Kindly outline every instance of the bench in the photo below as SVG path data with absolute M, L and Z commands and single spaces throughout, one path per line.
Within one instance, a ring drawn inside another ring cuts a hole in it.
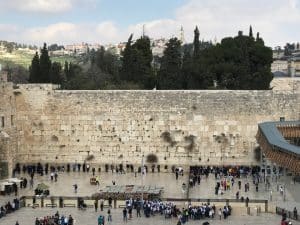
M 33 204 L 27 204 L 27 207 L 35 207 L 33 208 L 38 207 L 39 207 L 39 204 L 37 203 Z
M 51 208 L 57 207 L 57 204 L 46 204 L 46 207 L 53 207 Z
M 67 207 L 74 207 L 75 209 L 76 205 L 77 204 L 68 203 L 70 204 L 65 204 L 62 206 Z
M 87 204 L 86 203 L 86 207 L 89 208 L 93 208 L 94 206 L 95 205 Z

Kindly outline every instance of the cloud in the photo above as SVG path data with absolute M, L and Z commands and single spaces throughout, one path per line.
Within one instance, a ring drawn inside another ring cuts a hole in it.
M 290 2 L 283 0 L 273 0 L 271 5 L 269 0 L 252 1 L 238 0 L 214 0 L 202 2 L 193 0 L 176 12 L 176 19 L 184 22 L 186 28 L 191 35 L 193 27 L 192 26 L 199 25 L 202 37 L 206 39 L 213 39 L 215 35 L 219 39 L 225 36 L 229 36 L 236 35 L 238 30 L 243 30 L 248 33 L 248 28 L 251 23 L 255 31 L 259 31 L 266 42 L 268 44 L 272 46 L 279 44 L 283 44 L 288 41 L 295 41 L 285 35 L 290 32 L 287 30 L 284 31 L 281 29 L 285 27 L 291 30 L 295 29 L 296 23 L 299 27 L 300 13 L 299 9 L 295 8 L 291 0 Z
M 184 27 L 186 41 L 193 41 L 193 31 L 196 25 L 198 25 L 201 33 L 200 39 L 211 40 L 220 39 L 227 36 L 236 36 L 239 30 L 243 30 L 246 35 L 251 24 L 255 32 L 259 32 L 267 44 L 273 47 L 279 44 L 282 45 L 288 42 L 297 42 L 296 38 L 300 36 L 300 30 L 296 28 L 300 26 L 300 0 L 255 0 L 251 1 L 245 0 L 190 0 L 184 5 L 176 10 L 174 20 L 166 19 L 144 22 L 146 29 L 150 36 L 159 36 L 156 34 L 162 34 L 167 37 L 175 36 L 179 36 L 180 24 Z M 129 26 L 130 30 L 133 27 L 141 27 L 141 24 Z
M 134 25 L 130 25 L 127 29 L 128 36 L 132 33 L 134 34 L 134 38 L 139 38 L 142 34 L 144 28 L 145 34 L 152 38 L 156 38 L 167 37 L 178 36 L 180 28 L 180 22 L 179 22 L 175 20 L 168 19 L 164 19 L 162 20 L 156 20 L 148 22 L 142 22 Z
M 1 2 L 0 3 L 0 7 L 3 9 L 1 10 L 6 9 L 14 11 L 24 12 L 37 13 L 50 13 L 54 14 L 61 13 L 69 11 L 79 5 L 92 5 L 98 1 L 100 0 L 13 0 L 5 1 Z
M 173 18 L 164 18 L 132 24 L 122 28 L 117 26 L 117 21 L 106 21 L 86 23 L 76 23 L 64 22 L 52 24 L 45 27 L 39 27 L 23 28 L 7 25 L 0 25 L 0 30 L 2 35 L 2 39 L 8 37 L 10 40 L 28 43 L 40 44 L 44 42 L 53 43 L 95 42 L 103 44 L 110 43 L 116 43 L 122 41 L 126 41 L 130 33 L 134 33 L 134 39 L 142 35 L 143 25 L 145 25 L 146 34 L 152 38 L 158 38 L 162 37 L 169 38 L 173 36 L 179 37 L 180 31 L 180 27 L 183 26 L 185 31 L 185 39 L 189 42 L 193 40 L 193 31 L 196 25 L 200 26 L 200 39 L 213 40 L 216 36 L 219 42 L 225 36 L 235 36 L 239 30 L 243 30 L 247 35 L 250 23 L 254 32 L 259 32 L 264 39 L 267 45 L 274 47 L 278 45 L 283 45 L 287 42 L 297 42 L 300 35 L 300 30 L 296 28 L 300 27 L 300 0 L 254 0 L 250 1 L 246 0 L 189 0 L 175 11 Z M 70 10 L 69 7 L 75 7 L 71 4 L 79 4 L 79 2 L 88 1 L 95 2 L 100 0 L 10 0 L 15 3 L 18 1 L 40 2 L 40 7 L 57 1 L 64 2 L 61 6 L 61 10 Z
M 0 24 L 0 32 L 8 35 L 9 40 L 24 43 L 34 44 L 41 45 L 45 42 L 49 44 L 53 43 L 64 44 L 83 42 L 96 43 L 115 43 L 119 41 L 119 36 L 118 29 L 114 23 L 110 21 L 106 21 L 98 24 L 81 24 L 69 23 L 65 22 L 52 24 L 48 26 L 44 27 L 25 28 L 15 27 L 9 26 L 11 25 Z

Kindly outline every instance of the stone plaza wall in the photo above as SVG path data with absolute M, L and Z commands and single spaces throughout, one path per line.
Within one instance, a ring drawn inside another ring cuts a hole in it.
M 258 163 L 255 158 L 254 150 L 257 146 L 255 136 L 258 128 L 257 124 L 264 121 L 278 121 L 281 116 L 288 120 L 298 120 L 300 116 L 300 92 L 290 91 L 149 91 L 77 91 L 55 90 L 56 86 L 48 85 L 28 84 L 19 86 L 12 90 L 15 101 L 16 127 L 18 134 L 16 151 L 15 156 L 16 162 L 28 163 L 33 162 L 68 163 L 83 163 L 87 157 L 91 159 L 90 163 L 101 164 L 140 164 L 143 153 L 146 157 L 151 153 L 157 156 L 159 165 L 241 165 L 252 165 Z

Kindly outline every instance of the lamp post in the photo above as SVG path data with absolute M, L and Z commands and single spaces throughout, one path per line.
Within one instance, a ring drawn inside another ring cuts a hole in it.
M 143 195 L 144 181 L 145 170 L 144 163 L 144 154 L 142 154 L 141 165 L 141 200 L 143 204 Z

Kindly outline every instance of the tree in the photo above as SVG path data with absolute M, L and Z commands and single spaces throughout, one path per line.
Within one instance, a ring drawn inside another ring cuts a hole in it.
M 133 49 L 133 58 L 135 63 L 133 65 L 133 81 L 137 83 L 140 83 L 141 87 L 145 88 L 146 89 L 153 89 L 154 87 L 154 74 L 152 69 L 152 65 L 153 57 L 150 45 L 150 41 L 149 37 L 145 36 L 142 36 L 142 37 L 136 40 L 132 47 Z
M 62 67 L 60 63 L 56 62 L 54 62 L 53 64 L 52 62 L 50 73 L 50 79 L 51 83 L 56 84 L 61 84 L 63 81 L 62 71 Z
M 126 81 L 132 80 L 132 73 L 131 69 L 133 65 L 133 61 L 132 46 L 132 42 L 133 34 L 131 34 L 130 37 L 129 37 L 124 50 L 122 53 L 122 59 L 121 57 L 122 63 L 122 65 L 120 73 L 122 81 L 123 80 L 128 80 Z
M 198 28 L 197 25 L 194 31 L 194 43 L 193 41 L 194 49 L 194 59 L 199 57 L 200 51 L 200 43 L 199 39 L 200 37 L 200 33 Z
M 37 51 L 33 58 L 31 64 L 29 68 L 29 82 L 32 83 L 39 83 L 41 82 L 40 71 L 40 61 L 39 56 Z
M 147 36 L 143 36 L 137 40 L 133 45 L 132 42 L 132 34 L 129 38 L 124 51 L 122 55 L 122 65 L 120 75 L 121 73 L 121 79 L 128 82 L 133 82 L 139 84 L 140 87 L 146 89 L 152 89 L 154 86 L 154 77 L 152 67 L 152 63 L 153 57 L 152 52 L 150 46 L 150 40 Z
M 269 48 L 264 46 L 263 40 L 258 36 L 257 41 L 252 37 L 240 35 L 234 38 L 224 38 L 219 46 L 209 49 L 210 51 L 214 51 L 218 48 L 220 48 L 220 57 L 216 62 L 214 67 L 210 71 L 215 74 L 218 82 L 219 88 L 232 89 L 268 89 L 272 78 L 271 70 L 270 69 L 272 61 L 272 50 Z
M 207 55 L 204 58 L 203 54 L 206 54 L 206 49 L 211 48 L 212 44 L 208 42 L 203 42 L 205 41 L 200 42 L 199 37 L 200 39 L 200 33 L 197 26 L 194 31 L 194 36 L 193 49 L 192 54 L 187 46 L 185 46 L 183 61 L 182 71 L 184 79 L 183 80 L 184 88 L 189 89 L 207 89 L 213 87 L 213 79 L 209 70 L 207 69 L 211 66 L 210 63 L 214 63 L 215 61 L 207 63 L 208 62 Z
M 250 24 L 249 33 L 249 37 L 253 38 L 253 34 L 252 27 Z
M 69 65 L 67 61 L 65 61 L 64 66 L 64 75 L 67 80 L 69 77 Z
M 14 49 L 14 43 L 12 42 L 7 42 L 6 47 L 8 53 L 12 53 Z
M 157 88 L 160 89 L 164 90 L 169 89 L 182 89 L 183 87 L 183 77 L 181 71 L 182 62 L 181 45 L 181 41 L 176 38 L 171 38 L 167 44 L 167 46 L 165 50 L 164 51 L 164 56 L 162 57 L 161 66 L 159 71 L 157 80 L 158 80 Z
M 41 82 L 44 83 L 49 83 L 50 81 L 50 77 L 51 61 L 49 56 L 47 46 L 45 42 L 44 45 L 42 49 L 41 48 L 40 63 L 40 72 Z

